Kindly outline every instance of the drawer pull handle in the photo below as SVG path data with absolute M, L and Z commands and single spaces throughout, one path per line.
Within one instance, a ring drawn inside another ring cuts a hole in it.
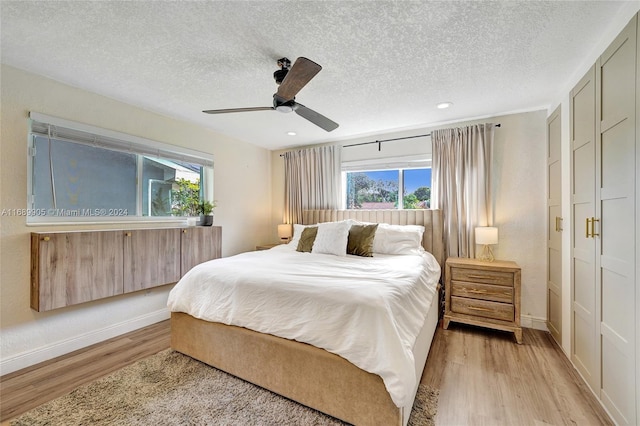
M 467 290 L 468 293 L 476 294 L 480 294 L 490 296 L 512 296 L 508 293 L 488 292 L 485 290 Z
M 44 241 L 49 241 L 50 239 L 50 237 L 48 236 L 46 236 L 41 239 Z
M 467 308 L 471 310 L 483 311 L 488 312 L 492 312 L 493 310 L 491 309 L 479 307 L 468 306 Z

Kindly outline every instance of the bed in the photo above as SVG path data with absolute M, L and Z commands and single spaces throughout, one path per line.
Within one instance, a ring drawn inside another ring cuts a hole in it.
M 353 358 L 352 362 L 334 352 L 333 348 L 324 349 L 302 341 L 294 334 L 282 334 L 288 338 L 231 324 L 223 314 L 218 318 L 216 308 L 212 314 L 216 320 L 208 320 L 207 308 L 196 302 L 196 310 L 182 306 L 177 292 L 170 296 L 171 320 L 171 347 L 175 350 L 305 405 L 352 424 L 363 425 L 383 424 L 401 426 L 407 423 L 438 320 L 438 294 L 421 301 L 427 305 L 417 305 L 418 310 L 425 309 L 426 313 L 415 327 L 415 339 L 409 355 L 412 380 L 408 379 L 406 365 L 396 368 L 400 373 L 402 386 L 394 387 L 394 377 L 389 376 L 389 365 L 378 368 L 381 375 L 368 372 L 356 365 L 364 365 L 361 359 Z M 421 245 L 441 267 L 444 259 L 441 210 L 389 211 L 355 211 L 313 210 L 304 212 L 304 225 L 352 220 L 369 223 L 384 223 L 398 225 L 419 225 L 424 227 Z M 364 327 L 361 332 L 355 333 L 355 348 L 363 348 L 362 341 L 376 342 Z M 269 256 L 294 256 L 295 251 L 287 247 L 276 247 Z M 249 253 L 230 262 L 260 261 L 257 253 Z M 389 348 L 392 360 L 403 356 Z M 256 287 L 249 287 L 245 294 L 254 294 Z M 271 322 L 288 324 L 273 317 Z M 361 318 L 368 318 L 365 310 Z M 343 260 L 337 258 L 336 265 Z M 192 275 L 200 273 L 198 268 Z

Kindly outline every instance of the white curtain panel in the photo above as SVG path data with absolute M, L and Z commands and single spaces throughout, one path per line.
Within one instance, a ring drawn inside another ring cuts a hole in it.
M 432 207 L 438 209 L 442 209 L 444 214 L 445 252 L 447 256 L 475 258 L 475 243 L 474 230 L 476 226 L 493 226 L 493 196 L 491 171 L 492 165 L 492 151 L 494 135 L 494 124 L 479 124 L 465 127 L 435 130 L 430 133 L 433 146 L 432 181 Z
M 317 209 L 338 209 L 340 205 L 341 187 L 341 145 L 330 145 L 301 150 L 289 151 L 284 154 L 285 172 L 285 205 L 283 219 L 285 223 L 303 223 L 302 211 Z

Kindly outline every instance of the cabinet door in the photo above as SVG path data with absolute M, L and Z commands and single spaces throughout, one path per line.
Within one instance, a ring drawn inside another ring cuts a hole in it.
M 599 332 L 597 326 L 595 240 L 589 236 L 586 222 L 595 216 L 595 70 L 594 66 L 583 78 L 571 93 L 571 139 L 572 147 L 571 206 L 572 210 L 571 251 L 572 298 L 571 309 L 572 332 L 571 359 L 592 389 L 596 391 L 600 385 L 600 359 L 598 349 Z
M 44 233 L 32 233 L 32 273 L 31 308 L 39 311 L 45 311 L 121 294 L 123 293 L 123 254 L 122 250 L 123 236 L 121 231 L 102 231 L 100 232 L 75 232 L 42 234 Z
M 183 275 L 193 267 L 203 262 L 221 257 L 221 227 L 217 226 L 201 226 L 197 227 L 182 228 L 181 232 L 181 275 Z
M 636 424 L 635 370 L 637 362 L 635 352 L 635 331 L 638 321 L 635 311 L 635 239 L 638 231 L 636 227 L 635 196 L 636 92 L 636 20 L 635 17 L 601 57 L 597 64 L 598 90 L 596 99 L 599 136 L 597 140 L 596 158 L 597 170 L 596 184 L 598 204 L 596 217 L 601 221 L 594 226 L 598 269 L 596 276 L 601 280 L 600 316 L 602 379 L 600 396 L 603 403 L 618 424 Z
M 124 292 L 130 292 L 177 282 L 180 277 L 180 230 L 176 228 L 166 229 L 151 229 L 124 231 Z
M 547 203 L 548 218 L 547 253 L 547 325 L 550 332 L 559 345 L 562 345 L 562 232 L 562 190 L 561 178 L 562 174 L 561 159 L 561 122 L 560 107 L 558 107 L 547 120 L 547 134 L 548 150 L 547 167 L 548 187 L 547 192 L 548 196 Z

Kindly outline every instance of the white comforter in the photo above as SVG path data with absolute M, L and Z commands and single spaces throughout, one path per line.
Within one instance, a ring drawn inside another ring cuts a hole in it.
M 418 380 L 416 376 L 412 350 L 434 296 L 441 269 L 434 257 L 426 251 L 420 255 L 376 255 L 372 258 L 321 254 L 299 253 L 290 245 L 282 245 L 266 251 L 249 252 L 231 257 L 213 260 L 196 266 L 183 277 L 170 293 L 167 306 L 174 312 L 183 312 L 200 319 L 238 326 L 310 344 L 341 356 L 362 369 L 381 376 L 394 403 L 400 407 L 406 405 Z

